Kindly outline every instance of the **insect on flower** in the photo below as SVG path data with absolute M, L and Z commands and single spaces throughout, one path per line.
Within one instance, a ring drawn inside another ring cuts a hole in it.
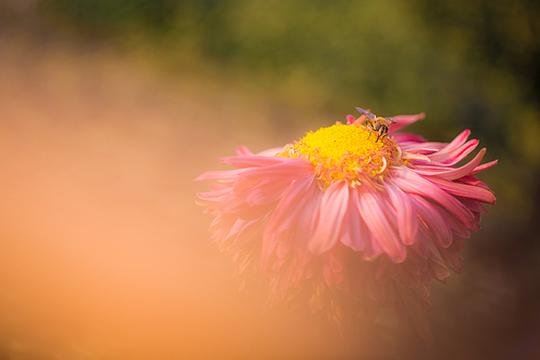
M 355 109 L 362 114 L 361 119 L 362 124 L 371 130 L 377 133 L 377 141 L 382 137 L 388 136 L 389 127 L 391 126 L 392 122 L 391 118 L 379 117 L 369 111 L 359 107 Z
M 205 172 L 198 179 L 212 182 L 211 190 L 198 194 L 199 202 L 214 218 L 211 226 L 213 237 L 222 249 L 232 254 L 237 261 L 241 273 L 249 269 L 263 273 L 268 280 L 273 298 L 278 300 L 307 289 L 317 297 L 324 292 L 327 306 L 334 303 L 334 295 L 339 292 L 360 303 L 370 302 L 397 307 L 405 303 L 427 302 L 430 279 L 444 281 L 452 271 L 460 271 L 463 242 L 478 228 L 481 214 L 485 212 L 484 204 L 495 204 L 495 196 L 486 184 L 477 178 L 477 174 L 495 165 L 498 161 L 482 162 L 487 150 L 482 148 L 470 161 L 464 161 L 479 145 L 478 139 L 469 139 L 470 131 L 466 129 L 449 143 L 428 141 L 419 135 L 398 131 L 403 127 L 424 118 L 424 114 L 394 116 L 390 118 L 382 118 L 358 107 L 361 117 L 347 116 L 345 124 L 340 122 L 306 133 L 302 138 L 282 147 L 254 153 L 244 147 L 239 148 L 236 155 L 224 158 L 223 162 L 235 169 Z

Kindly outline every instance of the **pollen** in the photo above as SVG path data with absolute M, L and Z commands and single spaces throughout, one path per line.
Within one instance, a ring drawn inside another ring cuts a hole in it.
M 305 158 L 313 165 L 317 176 L 323 186 L 327 186 L 336 181 L 344 180 L 354 187 L 368 180 L 382 180 L 385 174 L 391 166 L 401 162 L 399 149 L 389 136 L 378 138 L 377 133 L 361 125 L 348 125 L 337 123 L 334 125 L 321 128 L 315 131 L 311 131 L 294 143 L 287 146 L 281 156 L 292 158 Z

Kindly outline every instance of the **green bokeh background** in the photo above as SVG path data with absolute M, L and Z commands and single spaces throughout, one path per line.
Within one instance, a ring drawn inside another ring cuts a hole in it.
M 155 62 L 157 66 L 182 73 L 189 64 L 203 63 L 225 75 L 270 88 L 276 96 L 323 113 L 338 114 L 357 105 L 368 106 L 378 112 L 388 114 L 425 111 L 433 121 L 420 125 L 431 137 L 448 138 L 464 127 L 470 128 L 489 148 L 492 157 L 504 159 L 497 171 L 506 175 L 497 188 L 501 195 L 508 194 L 512 201 L 530 197 L 536 185 L 534 176 L 540 163 L 540 136 L 539 113 L 540 87 L 539 58 L 540 6 L 534 1 L 456 1 L 435 3 L 423 0 L 337 1 L 188 0 L 184 1 L 160 0 L 50 0 L 39 2 L 35 16 L 54 29 L 90 43 L 106 43 L 124 49 L 139 49 Z

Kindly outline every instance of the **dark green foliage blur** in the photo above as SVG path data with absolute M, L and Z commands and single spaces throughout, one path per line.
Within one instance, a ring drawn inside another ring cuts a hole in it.
M 528 191 L 540 193 L 529 174 L 537 174 L 540 166 L 540 60 L 540 3 L 532 0 L 510 1 L 458 1 L 436 2 L 425 0 L 332 1 L 308 0 L 273 1 L 263 0 L 50 0 L 39 3 L 40 13 L 56 26 L 89 40 L 104 41 L 126 47 L 143 45 L 169 65 L 182 71 L 181 60 L 189 53 L 213 65 L 226 76 L 243 76 L 250 81 L 272 86 L 293 103 L 297 97 L 306 106 L 325 113 L 338 114 L 352 110 L 355 105 L 370 107 L 376 112 L 387 114 L 425 111 L 431 121 L 419 126 L 433 137 L 445 139 L 465 127 L 471 128 L 489 148 L 491 157 L 512 157 L 500 165 L 513 179 L 509 179 L 499 188 L 518 202 L 525 181 Z
M 55 26 L 91 41 L 104 41 L 120 47 L 143 46 L 173 68 L 177 59 L 178 72 L 182 71 L 181 59 L 190 54 L 212 64 L 225 76 L 242 76 L 250 81 L 271 86 L 293 102 L 299 97 L 304 105 L 325 113 L 340 114 L 357 106 L 365 106 L 384 114 L 407 113 L 425 111 L 431 121 L 418 126 L 434 138 L 445 139 L 465 127 L 470 128 L 489 148 L 491 157 L 503 159 L 498 171 L 505 171 L 506 179 L 493 179 L 496 189 L 518 203 L 526 194 L 540 197 L 535 177 L 540 167 L 540 22 L 540 3 L 532 0 L 510 1 L 458 1 L 436 2 L 426 0 L 330 1 L 308 0 L 271 1 L 265 0 L 50 0 L 39 3 L 39 12 Z
M 468 1 L 434 2 L 423 0 L 336 1 L 192 0 L 183 1 L 161 0 L 50 0 L 42 3 L 42 8 L 48 16 L 65 24 L 78 33 L 91 38 L 124 41 L 134 34 L 155 45 L 170 50 L 160 56 L 175 58 L 174 52 L 189 50 L 196 51 L 228 72 L 241 72 L 296 88 L 295 82 L 305 82 L 317 87 L 320 101 L 316 106 L 326 109 L 352 108 L 352 104 L 365 105 L 386 113 L 425 110 L 439 121 L 451 126 L 449 133 L 462 126 L 469 126 L 508 148 L 512 140 L 507 137 L 505 119 L 511 116 L 531 117 L 538 110 L 532 105 L 540 99 L 540 78 L 537 59 L 540 54 L 538 40 L 540 7 L 535 1 Z M 534 148 L 536 159 L 540 151 Z

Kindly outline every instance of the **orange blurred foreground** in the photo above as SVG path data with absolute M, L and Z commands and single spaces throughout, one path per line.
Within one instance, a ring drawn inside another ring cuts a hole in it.
M 141 359 L 307 357 L 345 354 L 348 350 L 331 331 L 324 331 L 310 318 L 292 311 L 263 311 L 262 296 L 255 291 L 238 292 L 232 264 L 209 243 L 207 229 L 209 220 L 193 202 L 198 185 L 191 180 L 203 170 L 215 166 L 216 155 L 230 153 L 238 143 L 267 145 L 275 142 L 270 124 L 269 105 L 251 95 L 233 91 L 217 81 L 204 83 L 193 77 L 174 85 L 119 56 L 48 51 L 40 52 L 13 46 L 0 54 L 0 161 L 2 165 L 0 213 L 0 358 L 19 359 Z M 352 347 L 363 347 L 358 340 Z

